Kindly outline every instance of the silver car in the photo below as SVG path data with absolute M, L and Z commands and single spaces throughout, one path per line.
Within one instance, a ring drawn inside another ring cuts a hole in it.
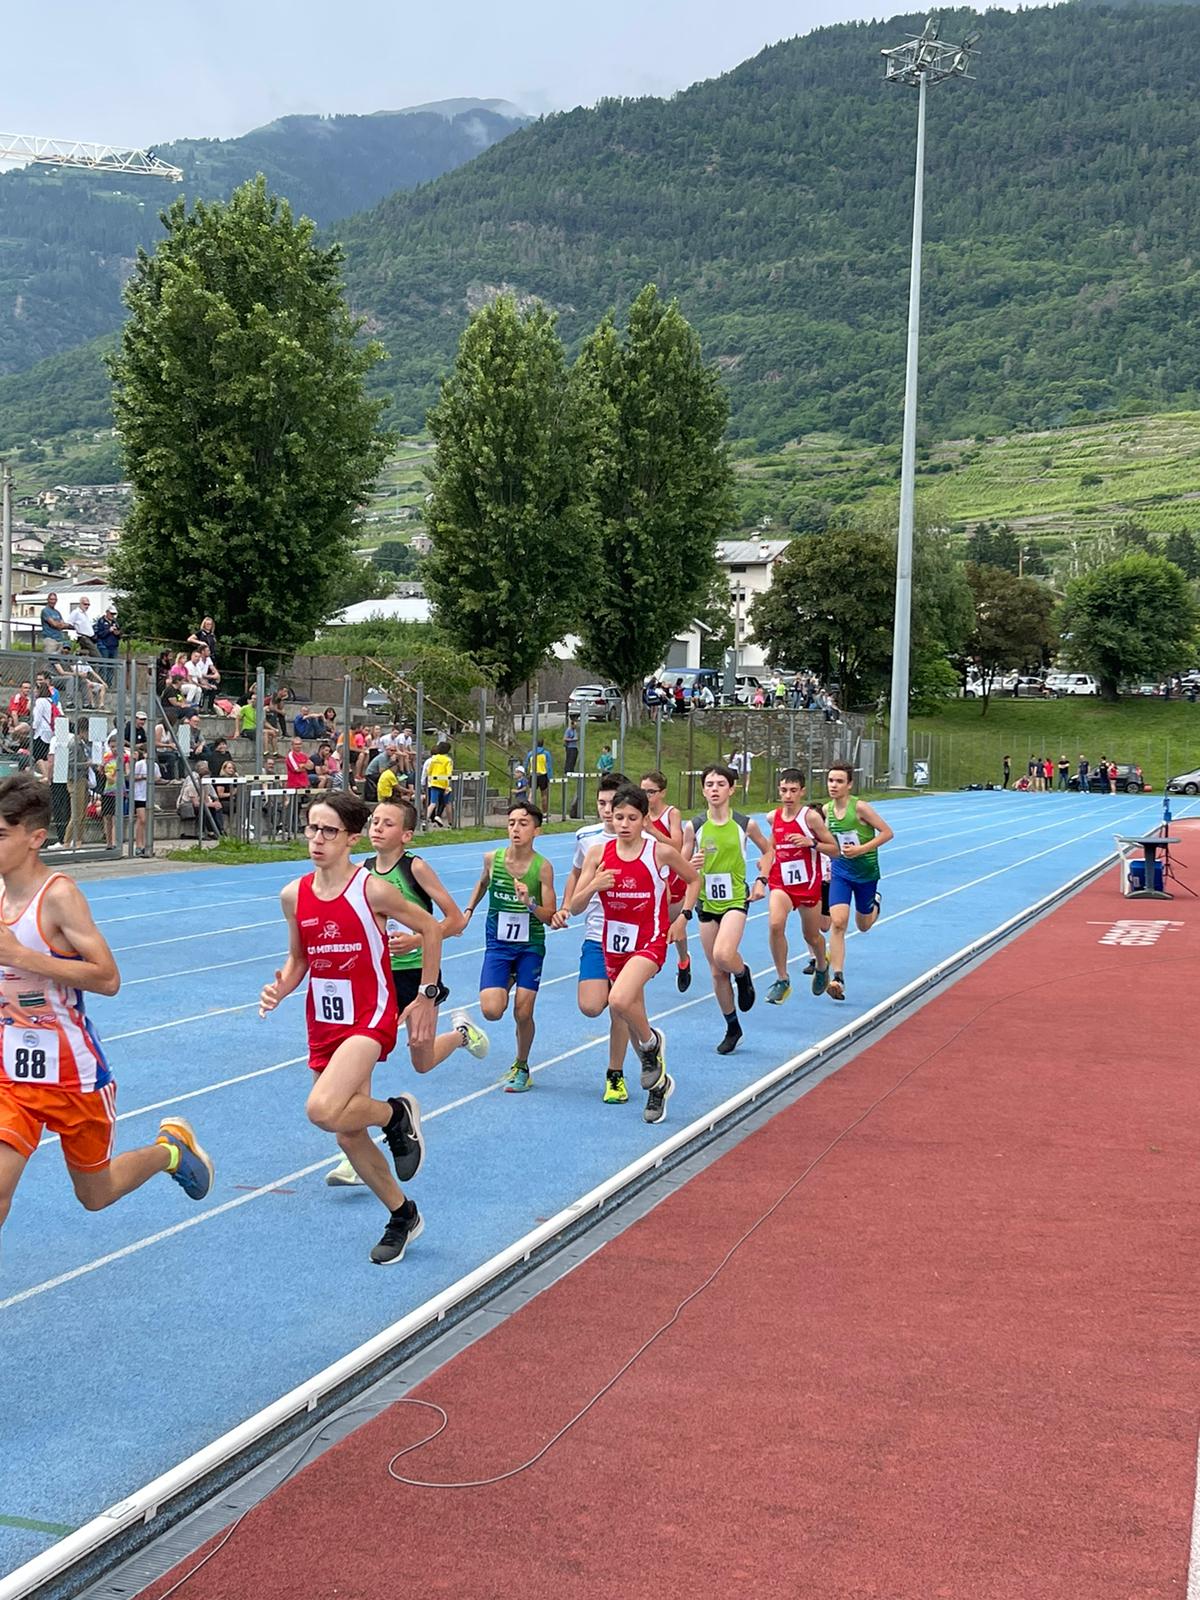
M 569 715 L 580 716 L 586 711 L 589 720 L 612 720 L 619 717 L 622 696 L 617 688 L 597 685 L 582 685 L 572 691 L 568 699 L 567 710 Z
M 1167 789 L 1169 793 L 1192 796 L 1200 794 L 1200 768 L 1199 768 L 1171 778 L 1168 782 Z

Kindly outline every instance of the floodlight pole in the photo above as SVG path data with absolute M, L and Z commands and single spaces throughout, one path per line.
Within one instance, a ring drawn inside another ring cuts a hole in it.
M 908 783 L 908 724 L 911 642 L 911 620 L 915 485 L 916 417 L 922 253 L 925 128 L 927 76 L 921 72 L 918 84 L 918 114 L 902 443 L 900 503 L 897 553 L 889 735 L 889 786 L 902 789 Z
M 939 40 L 936 22 L 930 17 L 921 36 L 882 51 L 886 62 L 886 81 L 918 89 L 918 109 L 902 447 L 900 506 L 898 531 L 888 761 L 890 787 L 904 788 L 908 781 L 908 720 L 910 669 L 917 398 L 927 86 L 953 76 L 969 76 L 966 70 L 975 51 L 976 34 L 957 46 Z

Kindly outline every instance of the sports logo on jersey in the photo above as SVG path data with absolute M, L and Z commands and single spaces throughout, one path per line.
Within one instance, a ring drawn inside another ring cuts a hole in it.
M 321 931 L 320 938 L 327 940 L 333 940 L 338 938 L 341 931 L 337 922 L 333 921 L 327 921 L 324 925 Z

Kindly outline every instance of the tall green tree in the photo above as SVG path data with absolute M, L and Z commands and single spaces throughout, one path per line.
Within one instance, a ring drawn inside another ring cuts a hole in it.
M 628 695 L 661 665 L 670 642 L 704 606 L 715 570 L 715 543 L 735 525 L 732 479 L 724 438 L 728 414 L 726 398 L 715 370 L 704 364 L 698 337 L 673 302 L 664 304 L 651 284 L 633 302 L 623 337 L 609 315 L 584 345 L 576 370 L 590 398 L 597 455 L 596 498 L 600 544 L 598 569 L 578 625 L 584 660 Z
M 972 592 L 945 525 L 931 524 L 915 528 L 911 636 L 910 710 L 919 715 L 933 714 L 956 691 L 961 680 L 955 665 L 965 656 L 975 618 Z
M 974 601 L 974 623 L 968 643 L 968 655 L 981 674 L 981 715 L 986 715 L 995 678 L 1009 668 L 1020 668 L 1052 648 L 1056 640 L 1053 622 L 1054 602 L 1048 590 L 1031 579 L 1021 578 L 1001 567 L 968 563 L 965 570 Z
M 1192 531 L 1181 530 L 1169 534 L 1165 541 L 1163 552 L 1167 559 L 1180 568 L 1189 580 L 1200 580 L 1200 542 Z
M 1191 664 L 1197 644 L 1200 610 L 1184 573 L 1165 557 L 1134 550 L 1069 584 L 1060 616 L 1064 645 L 1073 665 L 1097 675 L 1104 698 L 1116 701 L 1121 680 L 1154 677 Z
M 115 410 L 135 499 L 112 569 L 114 584 L 128 592 L 135 628 L 150 637 L 181 638 L 200 611 L 213 615 L 221 642 L 287 655 L 313 635 L 353 572 L 352 519 L 384 461 L 390 441 L 379 425 L 381 403 L 365 396 L 362 379 L 382 354 L 378 346 L 355 341 L 360 326 L 347 311 L 340 280 L 341 249 L 317 247 L 311 221 L 299 219 L 258 180 L 241 186 L 227 203 L 174 204 L 162 217 L 167 232 L 152 255 L 142 251 L 124 295 L 130 314 L 111 367 Z
M 502 699 L 501 737 L 509 733 L 507 709 L 513 691 L 538 669 L 554 644 L 573 628 L 595 569 L 595 524 L 592 497 L 594 448 L 580 385 L 569 372 L 553 316 L 539 306 L 523 313 L 512 298 L 503 296 L 478 312 L 463 331 L 455 364 L 427 421 L 436 445 L 432 495 L 425 518 L 433 546 L 423 565 L 424 580 L 442 631 L 491 676 Z
M 840 684 L 843 705 L 878 686 L 890 653 L 894 600 L 895 543 L 879 531 L 849 527 L 797 538 L 774 565 L 771 588 L 754 601 L 749 612 L 755 639 L 764 647 L 771 664 L 817 671 L 823 680 Z

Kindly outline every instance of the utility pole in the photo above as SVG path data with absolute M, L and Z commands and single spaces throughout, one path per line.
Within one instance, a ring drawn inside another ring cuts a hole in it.
M 11 649 L 12 569 L 12 474 L 10 464 L 4 461 L 0 481 L 0 499 L 2 523 L 0 530 L 0 544 L 2 548 L 0 563 L 0 591 L 3 597 L 0 612 L 0 648 L 6 651 Z
M 930 17 L 921 36 L 881 52 L 886 62 L 885 81 L 919 89 L 902 449 L 889 735 L 889 786 L 899 789 L 908 785 L 908 709 L 910 673 L 916 426 L 925 146 L 926 87 L 954 76 L 966 76 L 978 34 L 955 46 L 938 41 L 936 22 Z

